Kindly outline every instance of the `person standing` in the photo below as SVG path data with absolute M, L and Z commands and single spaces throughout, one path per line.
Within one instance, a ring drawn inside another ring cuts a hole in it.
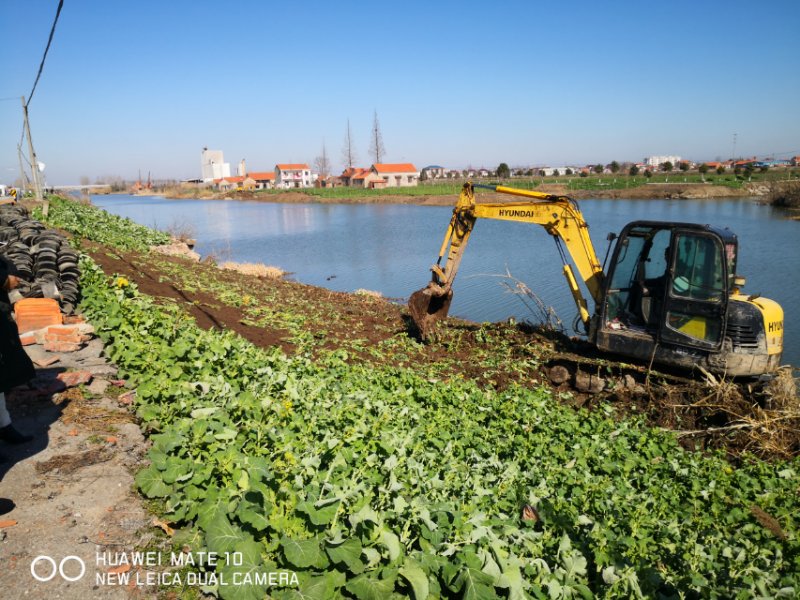
M 32 362 L 24 350 L 20 341 L 18 329 L 12 315 L 12 308 L 8 293 L 19 285 L 19 279 L 14 273 L 15 269 L 13 264 L 5 257 L 0 257 L 0 440 L 13 444 L 21 444 L 31 440 L 32 436 L 20 433 L 13 425 L 6 406 L 5 395 L 12 388 L 27 382 L 35 377 L 35 370 Z

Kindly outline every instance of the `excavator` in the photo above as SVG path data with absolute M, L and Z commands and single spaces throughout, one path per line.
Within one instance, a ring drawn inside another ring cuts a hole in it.
M 746 295 L 741 292 L 746 280 L 737 274 L 738 238 L 729 230 L 706 225 L 673 222 L 637 221 L 627 224 L 618 235 L 609 233 L 606 260 L 614 247 L 608 271 L 599 262 L 578 204 L 570 197 L 503 186 L 474 185 L 468 182 L 462 188 L 428 285 L 410 295 L 409 314 L 424 340 L 432 336 L 438 322 L 447 316 L 453 296 L 453 283 L 477 219 L 493 219 L 541 225 L 555 240 L 563 265 L 563 273 L 578 310 L 578 319 L 588 340 L 601 351 L 637 360 L 689 370 L 697 368 L 732 377 L 755 377 L 772 373 L 780 367 L 783 343 L 783 310 L 778 303 L 757 294 Z M 476 203 L 475 188 L 486 188 L 493 192 L 526 198 L 522 201 Z M 594 303 L 592 313 L 578 283 L 575 269 Z

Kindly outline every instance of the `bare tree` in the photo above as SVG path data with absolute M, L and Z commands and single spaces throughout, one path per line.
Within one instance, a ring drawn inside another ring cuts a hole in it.
M 356 152 L 353 143 L 349 118 L 347 124 L 346 134 L 342 151 L 342 157 L 346 168 L 354 167 L 353 166 L 357 160 Z
M 370 156 L 375 159 L 374 163 L 381 163 L 386 151 L 383 142 L 376 110 L 374 116 L 374 121 L 371 135 L 371 139 L 369 151 Z
M 325 177 L 330 174 L 330 165 L 329 160 L 327 156 L 326 146 L 323 140 L 322 153 L 314 159 L 314 166 L 317 172 L 321 178 Z

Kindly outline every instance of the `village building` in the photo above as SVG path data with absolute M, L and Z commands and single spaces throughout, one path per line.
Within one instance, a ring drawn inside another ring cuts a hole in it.
M 310 167 L 304 163 L 287 163 L 276 165 L 274 171 L 275 179 L 275 187 L 284 189 L 297 188 L 305 188 L 312 187 L 314 179 L 312 178 Z
M 240 176 L 230 176 L 213 180 L 213 182 L 216 188 L 221 191 L 230 191 L 238 189 L 243 189 L 244 177 Z
M 206 146 L 201 153 L 201 175 L 203 182 L 210 183 L 216 180 L 231 177 L 230 164 L 224 162 L 223 152 L 220 150 L 209 150 Z
M 424 180 L 437 179 L 446 177 L 446 170 L 444 167 L 437 165 L 430 165 L 423 168 L 421 172 L 420 178 Z
M 377 163 L 372 165 L 370 171 L 384 180 L 382 187 L 402 187 L 417 186 L 419 181 L 420 173 L 412 163 L 396 163 L 392 164 L 386 163 Z M 376 185 L 373 187 L 380 187 Z
M 268 171 L 266 172 L 253 172 L 247 173 L 244 182 L 244 189 L 273 189 L 275 186 L 275 171 Z

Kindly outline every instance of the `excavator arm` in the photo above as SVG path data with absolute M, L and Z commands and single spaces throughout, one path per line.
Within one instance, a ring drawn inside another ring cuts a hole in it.
M 564 245 L 594 301 L 598 303 L 603 293 L 604 275 L 588 233 L 588 227 L 576 203 L 568 197 L 500 186 L 474 186 L 467 182 L 463 187 L 446 232 L 436 264 L 431 267 L 432 279 L 428 286 L 414 293 L 409 300 L 409 310 L 412 318 L 423 337 L 427 337 L 437 321 L 446 317 L 452 298 L 452 285 L 458 271 L 462 257 L 476 220 L 480 218 L 515 221 L 541 225 L 555 239 L 562 258 L 564 274 L 584 325 L 588 331 L 590 316 L 586 300 L 580 290 L 572 267 L 567 260 L 564 251 Z M 474 187 L 484 187 L 500 193 L 523 197 L 534 201 L 501 203 L 475 203 Z

